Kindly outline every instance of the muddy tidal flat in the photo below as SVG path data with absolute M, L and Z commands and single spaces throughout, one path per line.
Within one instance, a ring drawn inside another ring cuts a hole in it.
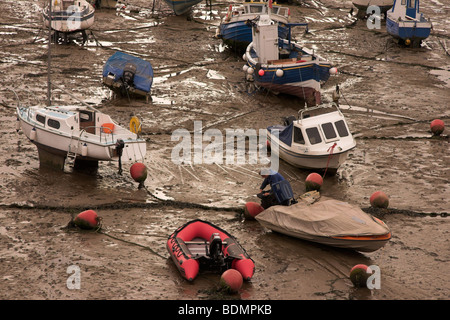
M 245 202 L 256 201 L 262 179 L 258 174 L 259 164 L 175 164 L 170 156 L 177 142 L 171 138 L 176 129 L 194 130 L 194 121 L 201 121 L 202 130 L 214 128 L 225 134 L 227 129 L 262 129 L 281 122 L 282 117 L 296 115 L 304 103 L 296 98 L 259 90 L 245 80 L 242 55 L 215 37 L 221 18 L 235 1 L 212 1 L 211 7 L 204 2 L 195 6 L 189 15 L 175 16 L 163 1 L 130 0 L 124 10 L 98 9 L 84 46 L 78 37 L 65 44 L 53 44 L 51 50 L 52 102 L 59 105 L 89 103 L 127 127 L 132 116 L 137 116 L 142 124 L 142 136 L 147 140 L 147 153 L 143 163 L 149 168 L 145 188 L 140 189 L 129 173 L 130 163 L 123 164 L 123 173 L 119 175 L 117 163 L 101 162 L 96 173 L 77 172 L 68 174 L 40 166 L 37 149 L 16 126 L 16 92 L 22 105 L 45 105 L 47 100 L 47 30 L 43 27 L 42 16 L 43 0 L 0 0 L 0 289 L 1 300 L 277 300 L 448 300 L 450 295 L 448 271 L 450 264 L 450 85 L 450 0 L 421 1 L 421 10 L 433 23 L 432 33 L 419 49 L 400 46 L 386 32 L 384 18 L 379 29 L 368 29 L 366 20 L 358 20 L 351 1 L 325 0 L 296 0 L 289 4 L 292 22 L 309 22 L 309 32 L 305 34 L 302 28 L 294 29 L 295 38 L 333 63 L 340 70 L 322 88 L 322 98 L 328 102 L 336 85 L 340 85 L 342 110 L 358 145 L 336 173 L 325 176 L 320 194 L 354 204 L 380 218 L 392 229 L 392 239 L 382 248 L 369 254 L 330 247 L 296 239 L 264 229 L 257 221 L 243 219 L 242 212 Z M 255 262 L 255 276 L 235 294 L 218 294 L 219 273 L 201 272 L 193 283 L 183 279 L 166 249 L 167 237 L 180 226 L 193 219 L 207 220 L 233 234 Z M 150 101 L 117 97 L 102 84 L 103 63 L 117 50 L 129 53 L 151 62 L 155 72 Z M 348 278 L 351 269 L 356 263 L 379 266 L 381 277 L 380 289 L 356 289 Z M 91 208 L 103 219 L 101 232 L 66 229 L 73 215 Z M 280 173 L 289 180 L 297 197 L 305 191 L 305 180 L 310 172 L 280 161 Z M 389 208 L 384 210 L 370 208 L 369 197 L 378 189 L 389 195 Z M 442 119 L 448 128 L 437 138 L 430 131 L 430 121 Z M 81 277 L 80 288 L 69 287 L 70 266 L 78 267 Z

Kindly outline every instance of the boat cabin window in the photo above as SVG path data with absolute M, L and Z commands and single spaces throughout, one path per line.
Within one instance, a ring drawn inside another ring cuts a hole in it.
M 332 123 L 325 123 L 321 125 L 322 127 L 322 129 L 325 135 L 325 138 L 328 140 L 333 139 L 337 137 L 337 135 L 335 131 Z
M 340 137 L 345 137 L 349 135 L 349 133 L 347 129 L 344 121 L 342 120 L 338 120 L 340 121 L 335 122 L 335 125 L 337 130 Z
M 315 144 L 322 142 L 319 131 L 317 127 L 306 128 L 306 133 L 310 142 L 312 145 Z
M 45 125 L 45 116 L 38 114 L 36 114 L 36 120 L 41 123 Z
M 60 128 L 60 122 L 56 120 L 52 119 L 48 119 L 48 123 L 47 121 L 48 126 L 53 128 L 58 129 Z
M 263 10 L 263 6 L 257 5 L 250 5 L 250 12 L 253 13 L 262 13 Z
M 284 16 L 288 16 L 289 14 L 288 8 L 281 7 L 283 8 L 279 8 L 278 13 L 280 15 Z
M 300 128 L 295 126 L 294 127 L 294 132 L 293 138 L 295 143 L 301 144 L 305 144 L 305 141 L 302 133 Z

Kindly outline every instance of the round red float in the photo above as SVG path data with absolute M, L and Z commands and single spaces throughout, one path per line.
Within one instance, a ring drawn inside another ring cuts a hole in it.
M 243 282 L 243 280 L 242 276 L 240 272 L 234 269 L 227 269 L 222 275 L 220 279 L 220 286 L 226 290 L 232 293 L 234 293 L 238 291 L 242 286 Z
M 431 131 L 435 136 L 439 135 L 444 131 L 445 127 L 444 123 L 443 121 L 439 119 L 436 119 L 432 121 L 430 125 Z
M 259 204 L 255 202 L 247 202 L 245 205 L 244 213 L 244 217 L 247 219 L 254 219 L 257 215 L 263 211 L 264 211 L 264 208 Z
M 74 224 L 83 229 L 92 229 L 96 228 L 100 226 L 100 219 L 97 214 L 94 210 L 87 210 L 78 214 L 76 218 L 74 220 Z
M 373 193 L 370 198 L 370 203 L 372 207 L 377 208 L 387 208 L 389 205 L 389 199 L 387 195 L 383 192 L 381 191 L 377 191 Z
M 306 191 L 319 190 L 320 190 L 321 187 L 323 183 L 323 179 L 322 176 L 317 173 L 312 173 L 308 175 L 305 182 Z
M 357 264 L 351 269 L 350 274 L 350 279 L 354 286 L 359 288 L 366 287 L 367 287 L 367 281 L 369 277 L 372 273 L 372 270 L 367 265 L 361 264 Z
M 144 181 L 146 180 L 147 176 L 147 170 L 146 166 L 142 163 L 137 162 L 139 163 L 134 163 L 130 168 L 130 173 L 132 177 L 135 181 L 139 183 L 138 189 L 140 189 L 144 187 Z

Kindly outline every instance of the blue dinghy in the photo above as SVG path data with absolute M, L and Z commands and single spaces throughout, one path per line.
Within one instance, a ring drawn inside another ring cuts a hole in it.
M 150 63 L 137 57 L 121 52 L 116 52 L 106 62 L 103 69 L 103 83 L 112 90 L 117 93 L 125 96 L 136 95 L 145 96 L 148 101 L 153 80 L 153 69 Z

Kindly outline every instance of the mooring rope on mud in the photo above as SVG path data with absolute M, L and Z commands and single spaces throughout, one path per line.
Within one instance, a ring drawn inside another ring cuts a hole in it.
M 90 209 L 102 210 L 111 209 L 136 208 L 154 208 L 175 207 L 185 209 L 201 209 L 209 211 L 218 211 L 235 212 L 240 214 L 244 212 L 244 207 L 216 207 L 193 203 L 174 200 L 168 200 L 159 198 L 148 191 L 151 196 L 158 200 L 158 202 L 146 203 L 134 203 L 118 201 L 113 203 L 92 205 L 90 206 L 58 206 L 22 203 L 14 203 L 8 204 L 0 203 L 0 208 L 9 209 L 40 210 L 61 211 L 73 214 L 82 211 Z M 382 216 L 389 214 L 403 214 L 411 216 L 425 216 L 438 217 L 436 216 L 447 217 L 450 213 L 448 212 L 423 212 L 401 209 L 390 208 L 384 209 L 379 209 L 371 207 L 366 208 L 360 208 L 364 211 L 373 215 Z
M 110 234 L 105 232 L 101 229 L 100 229 L 96 231 L 97 233 L 102 234 L 111 238 L 117 240 L 130 244 L 135 245 L 150 251 L 153 254 L 161 258 L 166 259 L 168 258 L 160 254 L 148 246 L 143 245 L 135 242 L 116 237 Z

